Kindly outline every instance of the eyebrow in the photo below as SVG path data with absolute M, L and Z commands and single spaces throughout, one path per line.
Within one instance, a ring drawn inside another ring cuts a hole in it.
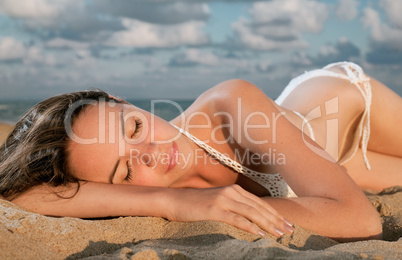
M 113 180 L 120 161 L 120 159 L 118 159 L 113 169 L 111 175 L 110 173 L 109 181 L 112 185 L 113 184 Z M 120 112 L 120 121 L 121 123 L 123 136 L 125 136 L 125 127 L 123 114 L 124 112 L 123 107 Z
M 123 138 L 125 135 L 125 131 L 124 116 L 124 109 L 122 108 L 120 112 L 120 119 L 122 127 Z

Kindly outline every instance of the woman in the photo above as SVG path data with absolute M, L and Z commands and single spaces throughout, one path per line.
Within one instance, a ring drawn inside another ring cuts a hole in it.
M 242 80 L 232 80 L 221 83 L 204 93 L 181 115 L 169 123 L 124 101 L 114 98 L 103 92 L 77 92 L 54 97 L 42 102 L 30 110 L 18 123 L 1 149 L 0 172 L 0 194 L 5 198 L 32 211 L 47 215 L 89 218 L 113 216 L 158 216 L 177 221 L 217 220 L 225 222 L 250 232 L 264 236 L 268 232 L 277 236 L 293 232 L 292 222 L 326 236 L 344 241 L 377 238 L 381 238 L 382 230 L 378 215 L 359 187 L 379 190 L 389 186 L 402 184 L 402 177 L 397 171 L 402 168 L 401 136 L 395 136 L 396 126 L 401 123 L 401 98 L 378 82 L 363 74 L 361 68 L 352 63 L 338 63 L 306 74 L 292 81 L 275 103 L 255 86 Z

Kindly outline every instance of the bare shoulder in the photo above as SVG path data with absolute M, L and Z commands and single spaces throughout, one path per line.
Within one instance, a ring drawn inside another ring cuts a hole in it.
M 233 116 L 239 112 L 239 105 L 245 114 L 249 112 L 257 111 L 268 111 L 265 109 L 275 109 L 275 105 L 273 100 L 266 96 L 264 92 L 255 85 L 247 81 L 239 79 L 233 79 L 224 81 L 207 90 L 197 98 L 193 104 L 184 111 L 184 118 L 190 118 L 196 122 L 202 122 L 197 119 L 204 119 L 207 114 L 212 123 L 220 124 L 222 118 L 227 118 L 228 113 Z M 183 118 L 179 117 L 172 121 L 177 120 L 178 124 Z
M 236 104 L 239 98 L 241 99 L 243 103 L 247 103 L 253 101 L 260 100 L 262 96 L 265 102 L 268 100 L 273 102 L 273 100 L 266 96 L 266 94 L 262 90 L 252 83 L 245 80 L 239 79 L 232 79 L 220 83 L 203 93 L 196 101 L 209 104 L 207 105 L 214 108 L 218 111 L 224 111 Z
M 206 95 L 209 92 L 214 93 L 218 97 L 223 98 L 238 97 L 240 96 L 254 94 L 259 93 L 263 93 L 257 86 L 248 81 L 240 79 L 232 79 L 220 83 L 215 86 L 206 92 L 205 91 Z

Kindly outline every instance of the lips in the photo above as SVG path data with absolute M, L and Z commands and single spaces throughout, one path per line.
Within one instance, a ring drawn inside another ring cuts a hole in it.
M 178 156 L 178 147 L 176 143 L 177 142 L 172 142 L 172 145 L 169 152 L 169 159 L 170 157 L 169 165 L 167 171 L 169 171 L 174 168 L 177 164 Z

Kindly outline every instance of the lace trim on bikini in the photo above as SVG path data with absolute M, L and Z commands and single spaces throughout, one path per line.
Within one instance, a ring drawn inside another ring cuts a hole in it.
M 184 135 L 186 136 L 201 148 L 207 152 L 210 156 L 216 159 L 223 164 L 235 171 L 242 174 L 263 186 L 265 188 L 269 191 L 272 197 L 296 197 L 297 195 L 291 189 L 279 174 L 280 173 L 273 174 L 259 173 L 261 172 L 254 171 L 244 166 L 223 154 L 218 151 L 200 140 L 186 131 L 172 124 L 175 127 Z

